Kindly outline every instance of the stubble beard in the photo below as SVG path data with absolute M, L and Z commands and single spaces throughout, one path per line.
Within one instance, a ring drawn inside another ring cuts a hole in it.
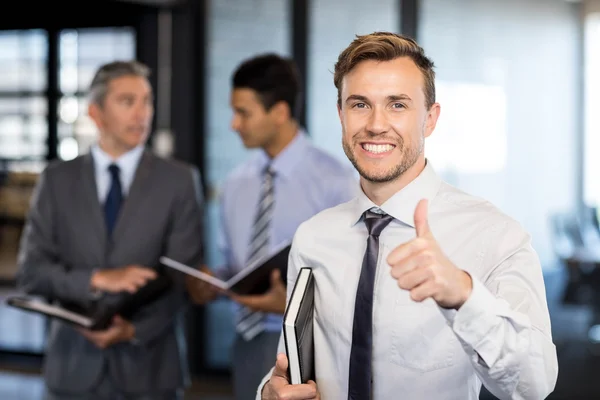
M 357 160 L 354 149 L 357 147 L 347 142 L 345 133 L 343 131 L 342 136 L 342 143 L 344 151 L 347 157 L 362 178 L 373 183 L 384 183 L 394 181 L 400 177 L 413 166 L 415 165 L 423 151 L 424 143 L 423 135 L 420 136 L 420 140 L 414 146 L 410 147 L 405 146 L 404 138 L 400 137 L 395 141 L 396 149 L 400 151 L 402 155 L 399 163 L 386 170 L 382 170 L 377 172 L 370 172 L 360 166 Z M 356 139 L 351 140 L 356 143 Z

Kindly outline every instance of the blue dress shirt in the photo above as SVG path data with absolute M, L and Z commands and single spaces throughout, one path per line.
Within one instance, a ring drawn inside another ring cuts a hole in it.
M 263 178 L 262 172 L 269 162 L 275 171 L 274 186 L 275 203 L 270 228 L 269 250 L 273 250 L 284 242 L 291 242 L 298 226 L 303 222 L 323 210 L 347 201 L 354 197 L 359 189 L 358 177 L 353 169 L 343 164 L 335 158 L 312 144 L 303 132 L 300 132 L 282 152 L 272 160 L 262 151 L 236 169 L 226 180 L 222 188 L 220 202 L 221 224 L 219 247 L 224 257 L 226 265 L 217 271 L 217 275 L 225 280 L 243 269 L 248 256 L 249 245 Z M 265 322 L 265 330 L 277 332 L 281 330 L 282 316 L 270 313 Z M 240 308 L 236 303 L 235 308 Z

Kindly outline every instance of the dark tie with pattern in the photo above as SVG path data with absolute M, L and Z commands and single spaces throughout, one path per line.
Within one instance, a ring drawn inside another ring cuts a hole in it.
M 371 398 L 372 388 L 372 336 L 373 294 L 375 278 L 379 249 L 379 236 L 383 229 L 392 221 L 393 217 L 368 210 L 364 215 L 364 221 L 367 227 L 369 234 L 367 241 L 367 247 L 364 257 L 359 281 L 356 294 L 351 351 L 350 356 L 348 400 L 367 400 Z
M 257 210 L 253 226 L 252 234 L 249 246 L 247 265 L 250 265 L 268 254 L 270 227 L 274 205 L 274 188 L 273 181 L 275 173 L 269 165 L 265 170 L 262 188 Z M 242 335 L 245 340 L 250 340 L 256 336 L 264 330 L 264 313 L 260 312 L 252 312 L 247 308 L 242 308 L 237 315 L 236 330 Z
M 111 185 L 105 201 L 104 207 L 107 232 L 109 236 L 111 235 L 117 220 L 123 198 L 120 177 L 120 170 L 118 166 L 112 163 L 108 168 L 111 178 Z

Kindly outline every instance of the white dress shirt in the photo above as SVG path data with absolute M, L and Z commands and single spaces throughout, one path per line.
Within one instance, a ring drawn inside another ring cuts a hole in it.
M 412 182 L 383 204 L 380 209 L 396 218 L 382 231 L 374 294 L 373 327 L 373 400 L 401 399 L 478 400 L 482 382 L 499 399 L 543 399 L 554 390 L 558 369 L 556 351 L 553 343 L 540 262 L 530 243 L 530 238 L 520 225 L 486 201 L 467 194 L 443 182 L 428 162 L 423 172 Z M 288 299 L 300 267 L 312 268 L 316 282 L 314 328 L 316 381 L 323 400 L 347 399 L 349 365 L 355 297 L 368 234 L 361 217 L 364 211 L 376 207 L 362 192 L 356 199 L 324 211 L 302 224 L 295 235 L 288 268 Z M 458 311 L 442 309 L 431 298 L 419 304 L 411 300 L 408 291 L 400 289 L 390 273 L 386 258 L 395 247 L 414 238 L 414 209 L 421 198 L 429 199 L 429 224 L 434 236 L 449 260 L 472 276 L 473 288 L 469 298 Z M 258 399 L 264 384 L 270 377 L 269 372 L 256 395 Z M 281 339 L 278 352 L 285 352 L 285 347 Z
M 120 168 L 120 180 L 124 197 L 127 195 L 134 179 L 137 167 L 145 149 L 145 145 L 140 145 L 122 155 L 118 158 L 114 159 L 100 148 L 97 143 L 91 147 L 91 151 L 94 162 L 95 175 L 97 190 L 99 201 L 103 204 L 108 194 L 112 180 L 108 167 L 114 162 Z

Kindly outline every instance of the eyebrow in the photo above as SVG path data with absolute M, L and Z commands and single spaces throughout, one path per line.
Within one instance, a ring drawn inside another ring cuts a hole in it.
M 393 95 L 387 96 L 387 100 L 390 101 L 406 101 L 411 102 L 412 100 L 409 96 L 405 94 L 400 94 L 402 95 Z M 369 103 L 369 101 L 367 97 L 366 96 L 354 94 L 349 96 L 348 97 L 345 102 L 348 103 L 352 101 L 357 101 Z

